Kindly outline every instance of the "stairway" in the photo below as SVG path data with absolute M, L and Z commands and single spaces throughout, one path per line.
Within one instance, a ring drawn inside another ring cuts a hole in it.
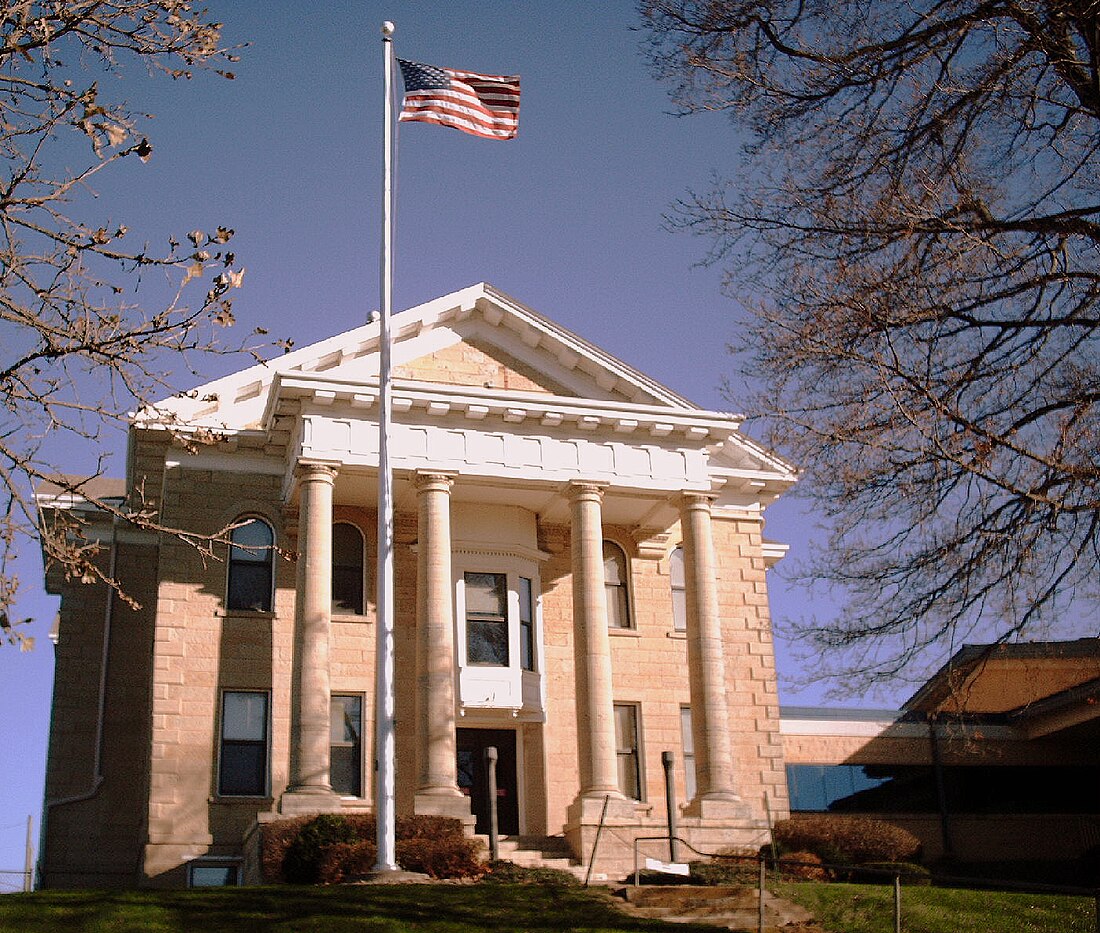
M 560 836 L 517 836 L 500 837 L 498 847 L 499 857 L 520 866 L 557 869 L 569 872 L 583 881 L 587 870 L 574 857 L 565 839 Z M 480 835 L 475 837 L 482 840 L 488 853 L 488 836 Z
M 626 900 L 625 911 L 640 918 L 659 919 L 668 922 L 689 922 L 709 925 L 741 933 L 755 933 L 758 929 L 758 890 L 748 886 L 727 886 L 673 885 L 659 886 L 628 887 L 616 892 Z M 766 893 L 765 900 L 765 933 L 824 933 L 807 910 Z

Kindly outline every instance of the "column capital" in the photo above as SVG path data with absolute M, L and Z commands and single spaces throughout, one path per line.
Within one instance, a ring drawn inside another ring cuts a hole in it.
M 418 491 L 430 491 L 449 492 L 454 484 L 456 474 L 433 471 L 416 471 L 414 482 Z
M 584 481 L 570 481 L 565 492 L 571 501 L 591 501 L 602 502 L 603 494 L 607 484 L 598 482 Z
M 331 485 L 337 476 L 340 464 L 335 461 L 330 461 L 307 459 L 298 459 L 294 469 L 295 476 L 301 480 L 327 480 Z
M 710 512 L 713 504 L 718 497 L 712 493 L 685 491 L 679 494 L 676 498 L 676 502 L 681 511 L 690 511 L 697 510 Z

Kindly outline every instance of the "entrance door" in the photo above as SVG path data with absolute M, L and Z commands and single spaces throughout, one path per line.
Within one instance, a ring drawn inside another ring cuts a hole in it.
M 488 773 L 485 758 L 485 749 L 491 746 L 496 747 L 498 755 L 496 770 L 498 830 L 500 835 L 515 835 L 519 833 L 516 756 L 516 734 L 514 730 L 468 729 L 458 728 L 456 732 L 458 784 L 463 793 L 471 798 L 471 809 L 476 819 L 475 831 L 480 834 L 487 834 L 489 830 Z

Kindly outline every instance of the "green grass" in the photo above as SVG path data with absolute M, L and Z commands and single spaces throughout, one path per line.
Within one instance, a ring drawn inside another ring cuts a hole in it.
M 1096 930 L 1095 903 L 1092 898 L 995 892 L 928 887 L 909 887 L 902 890 L 902 918 L 904 933 L 1092 933 Z M 829 933 L 893 933 L 893 888 L 888 886 L 845 884 L 782 883 L 774 886 L 774 892 L 809 909 Z
M 691 924 L 667 924 L 630 918 L 618 912 L 605 891 L 544 885 L 493 884 L 443 885 L 229 888 L 200 891 L 48 892 L 0 897 L 0 933 L 191 933 L 253 933 L 326 933 L 343 931 L 461 933 L 483 931 L 617 933 L 632 931 L 712 933 L 716 928 Z M 903 889 L 903 928 L 906 933 L 1094 933 L 1094 901 L 1087 898 L 914 887 Z M 893 933 L 892 889 L 885 886 L 838 884 L 785 883 L 774 886 L 777 893 L 809 908 L 829 933 Z
M 434 933 L 476 933 L 480 931 L 582 931 L 586 933 L 624 933 L 628 931 L 678 931 L 682 933 L 714 933 L 714 928 L 688 924 L 669 925 L 630 918 L 617 911 L 604 891 L 540 885 L 439 885 L 300 887 L 287 886 L 196 891 L 54 892 L 0 896 L 0 930 L 4 933 L 37 933 L 41 931 L 72 933 L 222 933 L 328 933 L 332 931 L 370 931 L 374 933 L 405 933 L 412 930 Z

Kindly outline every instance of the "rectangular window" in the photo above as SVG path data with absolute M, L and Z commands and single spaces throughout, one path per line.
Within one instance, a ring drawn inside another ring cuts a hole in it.
M 341 796 L 362 797 L 362 697 L 358 695 L 332 695 L 330 707 L 330 781 L 333 791 Z
M 509 648 L 507 606 L 507 574 L 489 573 L 464 573 L 467 647 L 467 660 L 470 665 L 509 666 Z
M 218 792 L 222 796 L 265 796 L 267 792 L 268 752 L 268 695 L 264 692 L 227 691 L 223 694 Z
M 686 801 L 692 800 L 696 794 L 696 777 L 691 708 L 684 705 L 681 709 L 681 728 Z
M 615 704 L 614 709 L 619 789 L 627 798 L 641 800 L 641 783 L 639 750 L 638 707 L 634 704 Z
M 188 886 L 192 888 L 209 887 L 236 886 L 240 884 L 239 865 L 235 862 L 219 862 L 215 861 L 205 862 L 196 861 L 189 864 Z
M 520 632 L 521 666 L 524 671 L 535 671 L 535 651 L 534 606 L 532 582 L 529 578 L 519 577 L 519 612 Z

